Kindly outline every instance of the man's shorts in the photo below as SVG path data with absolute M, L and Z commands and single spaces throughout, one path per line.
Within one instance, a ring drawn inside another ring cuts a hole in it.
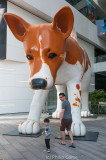
M 61 124 L 63 125 L 61 126 L 60 127 L 60 131 L 65 131 L 65 127 L 67 130 L 68 131 L 70 131 L 72 122 L 72 119 L 62 119 Z

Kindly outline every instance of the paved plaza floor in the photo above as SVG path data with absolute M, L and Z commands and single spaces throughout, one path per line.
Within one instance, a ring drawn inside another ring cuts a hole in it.
M 75 143 L 76 148 L 69 148 L 68 145 L 70 144 L 70 140 L 66 140 L 67 145 L 63 146 L 59 144 L 60 140 L 59 139 L 55 139 L 55 136 L 59 134 L 59 120 L 51 119 L 52 136 L 51 139 L 51 153 L 47 153 L 43 151 L 45 149 L 44 138 L 43 136 L 37 137 L 39 138 L 29 137 L 9 136 L 1 135 L 4 133 L 10 132 L 11 131 L 17 129 L 19 123 L 26 120 L 28 114 L 24 113 L 22 114 L 16 114 L 0 115 L 0 159 L 7 160 L 46 160 L 50 159 L 63 160 L 67 159 L 70 160 L 106 160 L 106 116 L 99 116 L 96 118 L 83 118 L 83 121 L 87 128 L 87 131 L 92 131 L 96 132 L 97 131 L 99 132 L 99 136 L 97 142 L 85 141 L 80 141 L 76 140 Z M 50 116 L 47 114 L 42 114 L 41 119 L 41 125 L 43 128 L 43 120 L 44 118 Z

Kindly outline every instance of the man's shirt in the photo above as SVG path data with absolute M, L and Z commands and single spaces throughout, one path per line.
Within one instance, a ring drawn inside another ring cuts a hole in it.
M 62 104 L 62 109 L 66 110 L 64 112 L 63 119 L 71 119 L 72 117 L 71 112 L 71 108 L 70 104 L 68 100 L 65 100 Z

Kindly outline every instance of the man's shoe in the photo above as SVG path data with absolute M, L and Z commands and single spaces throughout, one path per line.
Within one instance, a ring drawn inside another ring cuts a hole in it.
M 47 152 L 50 153 L 50 149 L 47 149 Z

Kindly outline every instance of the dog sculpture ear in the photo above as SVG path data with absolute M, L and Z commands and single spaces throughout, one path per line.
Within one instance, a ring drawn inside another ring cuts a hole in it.
M 27 31 L 30 25 L 30 24 L 26 22 L 20 17 L 14 14 L 10 13 L 5 13 L 4 16 L 5 19 L 7 24 L 8 24 L 8 25 L 10 29 L 14 35 L 18 40 L 23 42 L 24 39 Z
M 57 29 L 61 31 L 63 35 L 64 38 L 70 37 L 69 36 L 73 28 L 74 18 L 72 11 L 70 8 L 71 7 L 66 6 L 62 8 L 55 14 L 53 21 L 53 29 Z

